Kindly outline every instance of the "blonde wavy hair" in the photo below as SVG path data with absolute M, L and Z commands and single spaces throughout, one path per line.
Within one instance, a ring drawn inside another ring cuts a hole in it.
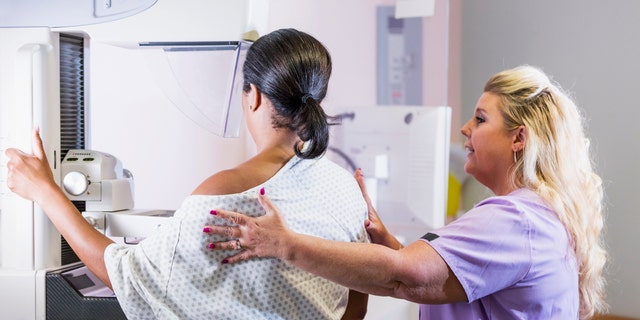
M 517 187 L 523 187 L 535 191 L 554 209 L 570 236 L 579 267 L 580 319 L 588 319 L 607 308 L 604 298 L 605 283 L 603 273 L 607 257 L 601 234 L 604 222 L 603 213 L 603 195 L 602 180 L 594 171 L 589 149 L 589 142 L 584 133 L 583 118 L 578 108 L 568 95 L 543 72 L 537 68 L 525 65 L 498 73 L 490 78 L 486 84 L 484 90 L 498 95 L 501 99 L 500 108 L 504 117 L 506 129 L 511 130 L 521 126 L 526 128 L 527 136 L 524 149 L 518 153 L 511 173 L 512 183 Z

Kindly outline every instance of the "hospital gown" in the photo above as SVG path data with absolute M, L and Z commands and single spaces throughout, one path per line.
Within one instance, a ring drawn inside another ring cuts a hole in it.
M 104 256 L 110 280 L 123 311 L 131 319 L 339 319 L 344 312 L 347 303 L 348 289 L 272 258 L 258 258 L 231 265 L 220 264 L 224 257 L 234 254 L 234 251 L 213 251 L 207 248 L 208 243 L 220 239 L 202 232 L 203 227 L 208 224 L 228 223 L 209 213 L 215 208 L 239 211 L 251 216 L 263 215 L 263 210 L 256 199 L 259 189 L 263 186 L 274 203 L 280 210 L 288 226 L 298 232 L 345 242 L 368 242 L 369 238 L 364 228 L 364 222 L 367 217 L 367 208 L 356 182 L 351 174 L 325 158 L 306 160 L 294 157 L 266 183 L 241 193 L 217 196 L 193 195 L 186 198 L 171 220 L 160 227 L 157 232 L 135 246 L 112 244 L 107 247 Z

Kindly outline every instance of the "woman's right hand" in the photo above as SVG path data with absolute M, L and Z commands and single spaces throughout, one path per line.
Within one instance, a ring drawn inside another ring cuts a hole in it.
M 31 155 L 14 148 L 7 149 L 4 154 L 8 157 L 7 167 L 8 171 L 7 180 L 7 185 L 10 190 L 16 194 L 28 200 L 41 203 L 49 190 L 57 187 L 43 147 L 42 141 L 39 134 L 39 130 L 37 128 L 33 130 L 32 144 L 33 146 L 33 154 Z
M 403 246 L 393 235 L 389 233 L 385 226 L 382 222 L 375 209 L 367 192 L 363 174 L 360 168 L 355 171 L 354 176 L 359 186 L 368 207 L 368 220 L 365 221 L 365 227 L 373 243 L 374 243 L 386 246 L 390 248 L 398 250 L 402 248 Z

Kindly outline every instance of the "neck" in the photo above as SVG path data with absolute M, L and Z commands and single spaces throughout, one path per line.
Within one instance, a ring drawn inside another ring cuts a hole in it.
M 510 181 L 507 181 L 500 186 L 498 186 L 490 188 L 494 194 L 498 196 L 502 196 L 507 195 L 514 191 L 518 189 L 518 188 L 515 184 Z
M 295 133 L 286 129 L 272 129 L 267 132 L 263 132 L 259 135 L 254 137 L 254 142 L 255 140 L 258 155 L 268 155 L 280 159 L 290 159 L 295 153 L 294 148 L 300 141 Z

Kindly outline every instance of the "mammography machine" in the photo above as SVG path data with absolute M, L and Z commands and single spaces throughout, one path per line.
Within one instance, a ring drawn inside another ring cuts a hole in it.
M 84 210 L 81 215 L 98 230 L 116 242 L 134 245 L 151 233 L 173 215 L 174 211 L 168 210 L 152 210 L 134 209 L 134 179 L 132 173 L 124 168 L 120 160 L 110 154 L 92 150 L 69 150 L 60 165 L 61 177 L 61 189 L 73 203 L 82 203 Z M 46 319 L 92 318 L 95 312 L 99 311 L 102 318 L 115 319 L 125 319 L 113 292 L 106 286 L 86 267 L 79 263 L 72 263 L 47 272 L 45 277 Z
M 107 153 L 91 150 L 70 150 L 61 163 L 62 189 L 69 199 L 73 201 L 81 201 L 85 203 L 85 209 L 82 213 L 86 220 L 101 232 L 115 241 L 130 244 L 134 244 L 150 234 L 165 221 L 163 220 L 173 215 L 174 210 L 150 209 L 142 209 L 134 207 L 134 179 L 132 173 L 123 167 L 119 159 Z
M 145 53 L 160 89 L 183 113 L 210 132 L 226 137 L 238 135 L 241 117 L 239 108 L 227 108 L 233 103 L 237 69 L 250 42 L 244 41 L 248 31 L 255 30 L 250 18 L 252 1 L 193 0 L 186 4 L 176 0 L 89 1 L 55 0 L 0 1 L 0 140 L 0 319 L 87 319 L 98 313 L 110 319 L 123 318 L 122 312 L 112 308 L 115 300 L 111 297 L 85 299 L 83 294 L 96 295 L 91 274 L 77 271 L 83 265 L 38 206 L 11 193 L 6 186 L 6 160 L 3 152 L 10 147 L 30 152 L 33 126 L 39 127 L 46 153 L 55 178 L 85 218 L 107 234 L 131 240 L 142 237 L 161 219 L 172 213 L 161 210 L 143 210 L 134 208 L 132 180 L 113 156 L 91 150 L 92 130 L 89 126 L 91 84 L 89 80 L 92 44 L 101 43 Z M 184 72 L 183 63 L 187 63 L 192 73 Z M 134 219 L 153 221 L 129 223 Z
M 5 149 L 15 147 L 30 153 L 32 128 L 38 125 L 54 177 L 88 222 L 115 241 L 133 245 L 173 214 L 172 210 L 142 206 L 133 202 L 136 186 L 145 181 L 180 183 L 162 176 L 165 172 L 191 169 L 197 150 L 179 153 L 172 148 L 186 140 L 170 136 L 184 116 L 210 133 L 224 137 L 238 136 L 241 109 L 234 93 L 238 88 L 238 68 L 256 30 L 266 23 L 269 11 L 259 6 L 270 1 L 252 0 L 125 0 L 95 1 L 59 0 L 0 1 L 0 174 L 0 319 L 125 319 L 112 292 L 103 286 L 84 266 L 39 207 L 14 195 L 7 189 Z M 376 204 L 381 215 L 398 214 L 384 218 L 394 232 L 409 242 L 419 233 L 441 224 L 439 212 L 445 209 L 437 190 L 446 191 L 446 163 L 441 152 L 447 148 L 449 113 L 446 107 L 367 106 L 368 110 L 351 108 L 339 111 L 356 115 L 337 128 L 346 139 L 332 141 L 332 149 L 341 150 L 351 161 L 365 170 L 370 192 L 376 192 Z M 372 297 L 367 319 L 385 319 L 402 317 L 391 306 L 402 300 Z M 120 98 L 119 85 L 133 91 L 148 89 L 137 96 L 105 101 L 98 92 Z M 156 141 L 137 141 L 138 131 L 154 130 L 168 132 Z M 155 168 L 150 180 L 140 179 L 133 162 Z M 169 100 L 172 107 L 167 117 L 160 119 L 159 100 Z M 107 77 L 93 77 L 96 65 L 111 71 Z M 216 154 L 204 160 L 235 157 L 234 152 L 227 152 L 222 158 Z M 114 51 L 119 53 L 118 58 L 136 56 L 135 62 L 114 58 Z M 403 196 L 398 203 L 389 203 L 391 194 Z M 115 151 L 119 144 L 130 144 L 126 152 Z M 421 167 L 411 160 L 422 161 L 435 167 Z M 111 143 L 105 148 L 96 146 L 107 140 Z M 409 182 L 419 195 L 407 190 Z M 152 152 L 139 151 L 150 144 Z M 159 188 L 177 194 L 173 188 Z M 167 198 L 153 194 L 158 201 Z M 185 176 L 203 177 L 185 172 Z M 153 114 L 152 122 L 144 116 Z M 158 166 L 159 161 L 172 159 Z M 132 169 L 129 173 L 122 164 Z

